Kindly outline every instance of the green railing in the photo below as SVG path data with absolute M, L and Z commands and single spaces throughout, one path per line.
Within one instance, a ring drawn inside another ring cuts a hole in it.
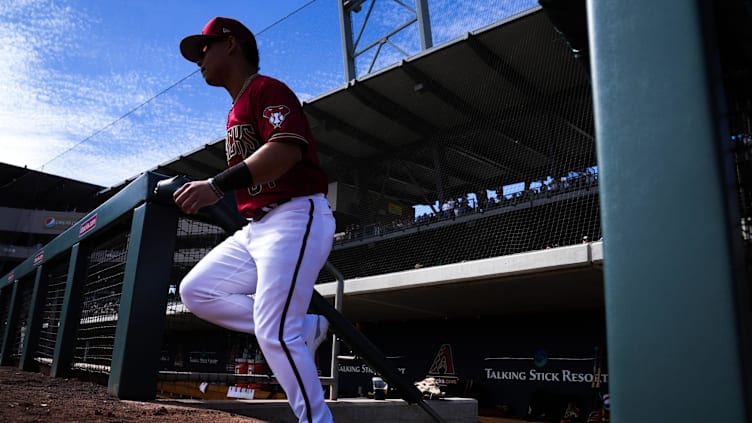
M 106 375 L 109 393 L 123 399 L 149 400 L 155 397 L 159 377 L 190 378 L 191 372 L 165 368 L 165 340 L 169 332 L 202 331 L 201 324 L 179 302 L 178 286 L 182 276 L 228 233 L 240 228 L 247 222 L 225 202 L 205 209 L 198 216 L 185 216 L 172 204 L 171 195 L 155 195 L 159 181 L 166 180 L 162 191 L 176 188 L 181 180 L 147 172 L 4 276 L 0 285 L 0 311 L 3 322 L 0 344 L 0 364 L 18 365 L 22 370 L 34 370 L 46 364 L 52 377 L 66 377 L 77 371 Z M 416 387 L 402 378 L 392 363 L 341 315 L 344 277 L 328 262 L 325 268 L 339 282 L 334 307 L 316 291 L 311 299 L 311 309 L 325 316 L 334 332 L 330 375 L 321 377 L 322 385 L 330 386 L 330 399 L 337 399 L 339 339 L 343 341 L 393 386 L 407 402 L 417 404 L 437 421 L 443 421 L 425 402 Z M 223 349 L 193 361 L 188 351 L 177 351 L 189 355 L 187 362 L 204 362 L 224 367 L 225 373 L 214 372 L 226 381 L 249 379 L 248 375 L 235 375 L 227 368 L 234 360 L 235 345 L 226 345 Z M 182 368 L 187 361 L 180 358 Z
M 143 399 L 154 398 L 174 250 L 179 212 L 176 208 L 158 204 L 151 201 L 156 183 L 166 177 L 147 172 L 5 275 L 0 284 L 0 312 L 4 321 L 0 342 L 0 363 L 17 365 L 24 370 L 34 370 L 41 364 L 48 365 L 52 377 L 63 377 L 79 370 L 109 374 L 108 385 L 111 393 L 122 398 Z

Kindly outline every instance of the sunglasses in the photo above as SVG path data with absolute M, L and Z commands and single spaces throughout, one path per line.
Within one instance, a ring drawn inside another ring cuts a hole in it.
M 200 58 L 203 59 L 206 53 L 211 45 L 221 41 L 223 41 L 227 39 L 227 37 L 220 37 L 222 38 L 217 38 L 209 40 L 208 40 L 203 44 L 201 49 Z

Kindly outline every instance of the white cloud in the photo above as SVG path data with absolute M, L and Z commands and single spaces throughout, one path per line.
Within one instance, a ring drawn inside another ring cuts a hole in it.
M 487 1 L 459 0 L 434 0 L 429 2 L 434 43 L 437 45 L 464 35 L 469 32 L 519 13 L 525 10 L 538 6 L 538 0 L 505 0 Z
M 122 63 L 117 46 L 108 45 L 106 40 L 91 39 L 91 33 L 107 34 L 90 27 L 100 24 L 96 16 L 89 16 L 59 1 L 43 0 L 14 0 L 0 5 L 0 43 L 5 49 L 4 60 L 0 62 L 0 149 L 0 161 L 103 185 L 118 183 L 216 138 L 223 121 L 222 108 L 213 105 L 225 100 L 221 93 L 205 89 L 199 76 L 194 78 L 203 85 L 195 96 L 183 89 L 161 96 L 124 118 L 122 116 L 145 102 L 183 76 L 178 73 L 186 70 L 158 69 L 168 57 L 174 60 L 172 67 L 185 66 L 168 47 L 134 41 L 142 53 L 141 62 L 130 68 L 111 68 L 111 62 Z M 212 111 L 194 109 L 176 96 L 180 91 Z M 195 83 L 189 79 L 183 86 L 195 88 Z M 153 68 L 144 68 L 144 63 L 155 62 Z
M 44 5 L 37 1 L 17 1 L 0 8 L 0 43 L 5 49 L 5 60 L 0 61 L 0 89 L 4 94 L 0 99 L 0 150 L 4 152 L 2 161 L 19 165 L 37 166 L 50 155 L 54 148 L 66 147 L 65 137 L 50 118 L 60 116 L 51 113 L 50 101 L 55 94 L 48 89 L 49 85 L 44 67 L 43 53 L 47 52 L 51 54 L 65 48 L 62 35 L 72 29 L 72 18 L 68 10 L 50 5 L 49 15 L 58 17 L 53 19 L 40 16 Z M 48 140 L 41 149 L 34 148 L 41 136 Z M 56 44 L 51 44 L 49 40 L 61 40 Z M 15 20 L 22 15 L 25 21 Z

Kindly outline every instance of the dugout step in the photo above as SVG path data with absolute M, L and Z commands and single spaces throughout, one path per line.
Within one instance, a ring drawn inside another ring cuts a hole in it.
M 387 422 L 392 423 L 431 423 L 435 421 L 416 404 L 410 404 L 400 399 L 392 399 L 380 400 L 353 398 L 333 401 L 326 401 L 337 423 Z M 223 411 L 275 423 L 298 423 L 286 400 L 185 400 L 157 400 L 163 402 Z M 445 419 L 447 423 L 478 423 L 478 409 L 477 400 L 470 398 L 446 398 L 439 400 L 426 400 L 430 407 Z

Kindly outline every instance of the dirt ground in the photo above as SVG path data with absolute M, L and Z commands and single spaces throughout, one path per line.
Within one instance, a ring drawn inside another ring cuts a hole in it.
M 271 423 L 251 418 L 214 410 L 202 409 L 160 401 L 148 402 L 125 401 L 109 395 L 105 386 L 75 379 L 53 378 L 42 373 L 24 372 L 15 367 L 0 366 L 0 423 L 41 422 L 61 422 L 68 423 L 79 422 L 134 423 L 138 422 L 163 423 L 175 422 L 192 423 L 219 422 L 226 423 Z

